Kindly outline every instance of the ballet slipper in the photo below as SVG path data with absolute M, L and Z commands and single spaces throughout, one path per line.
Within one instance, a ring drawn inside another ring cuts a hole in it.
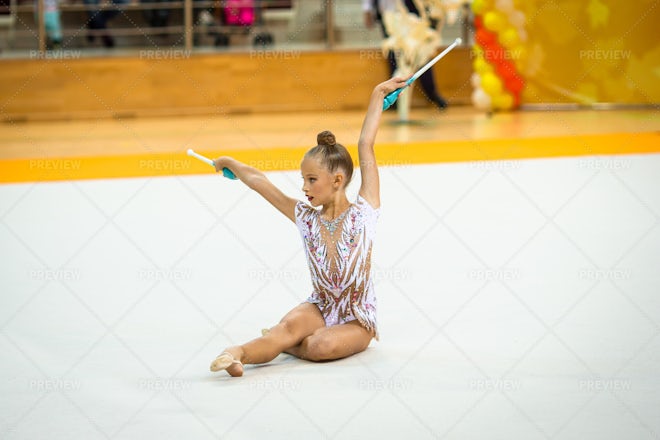
M 243 365 L 241 361 L 235 359 L 231 353 L 227 352 L 223 352 L 218 356 L 216 358 L 212 363 L 209 369 L 214 372 L 225 370 L 234 364 L 238 364 L 242 367 Z

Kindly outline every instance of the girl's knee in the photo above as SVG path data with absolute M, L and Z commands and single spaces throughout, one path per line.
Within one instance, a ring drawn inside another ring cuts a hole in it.
M 319 362 L 318 361 L 337 359 L 340 348 L 337 340 L 326 336 L 311 336 L 304 339 L 301 345 L 303 357 L 307 360 Z
M 292 347 L 301 343 L 303 336 L 301 332 L 300 326 L 290 320 L 283 320 L 261 337 L 268 339 L 281 346 L 282 351 L 288 348 Z
M 283 339 L 289 341 L 293 341 L 299 338 L 300 329 L 298 325 L 293 321 L 288 319 L 284 319 L 281 321 L 266 334 L 270 335 L 279 339 Z
M 275 329 L 278 329 L 288 335 L 292 335 L 294 332 L 294 327 L 290 321 L 287 320 L 283 320 L 275 326 Z M 271 331 L 273 330 L 272 328 Z

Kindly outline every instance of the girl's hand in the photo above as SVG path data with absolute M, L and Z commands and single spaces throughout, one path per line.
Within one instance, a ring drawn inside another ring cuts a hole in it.
M 408 78 L 394 77 L 384 82 L 383 82 L 376 86 L 376 89 L 386 95 L 398 89 L 402 88 L 406 86 L 406 81 L 411 77 L 409 76 Z
M 222 156 L 213 160 L 216 172 L 222 171 L 224 167 L 225 169 L 227 166 L 227 159 L 231 159 L 230 158 L 226 156 Z

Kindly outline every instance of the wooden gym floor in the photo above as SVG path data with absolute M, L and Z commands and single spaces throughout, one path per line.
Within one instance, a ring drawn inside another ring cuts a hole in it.
M 189 147 L 212 157 L 228 153 L 270 171 L 296 169 L 301 155 L 315 143 L 316 132 L 332 129 L 340 142 L 353 149 L 356 144 L 363 116 L 361 111 L 237 115 L 233 114 L 181 117 L 118 119 L 92 119 L 58 122 L 5 122 L 0 131 L 0 182 L 39 181 L 205 173 L 206 165 L 187 159 L 185 152 Z M 400 123 L 395 112 L 385 112 L 378 139 L 378 155 L 383 165 L 547 157 L 660 152 L 660 119 L 655 109 L 596 111 L 532 111 L 496 114 L 490 117 L 469 107 L 454 107 L 443 113 L 427 108 L 412 108 L 409 122 Z

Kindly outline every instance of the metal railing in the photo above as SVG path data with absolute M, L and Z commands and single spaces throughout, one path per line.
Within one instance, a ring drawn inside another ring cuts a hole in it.
M 115 4 L 107 2 L 92 5 L 83 3 L 65 3 L 57 5 L 60 14 L 67 14 L 94 11 L 116 11 L 125 16 L 133 25 L 132 27 L 110 27 L 106 29 L 90 29 L 88 13 L 78 21 L 78 27 L 66 27 L 62 29 L 62 38 L 69 38 L 62 49 L 73 49 L 69 45 L 72 39 L 83 35 L 89 38 L 107 35 L 114 37 L 129 37 L 142 36 L 149 39 L 154 35 L 181 35 L 176 45 L 181 45 L 186 52 L 192 51 L 195 46 L 195 35 L 207 34 L 210 32 L 247 33 L 252 30 L 266 27 L 263 18 L 263 12 L 270 10 L 292 10 L 295 6 L 295 0 L 257 0 L 248 3 L 255 5 L 255 22 L 245 26 L 230 26 L 217 21 L 210 25 L 195 21 L 195 12 L 215 10 L 227 7 L 227 0 L 173 0 L 169 1 L 141 3 L 131 0 L 131 3 L 123 3 Z M 13 38 L 36 37 L 38 54 L 44 54 L 47 50 L 47 36 L 45 20 L 45 0 L 37 0 L 28 4 L 12 4 L 11 12 L 14 16 L 35 17 L 36 30 L 25 20 L 16 20 L 23 25 L 24 29 L 13 29 Z M 322 23 L 315 25 L 321 27 L 320 32 L 324 37 L 324 41 L 320 42 L 325 48 L 331 50 L 338 46 L 334 30 L 336 22 L 334 0 L 327 0 L 322 3 L 322 10 L 318 12 L 322 17 Z M 156 27 L 136 24 L 128 15 L 131 11 L 148 11 L 167 10 L 171 11 L 170 20 L 177 19 L 174 23 Z M 468 17 L 461 21 L 459 32 L 465 44 L 470 41 L 471 31 Z

